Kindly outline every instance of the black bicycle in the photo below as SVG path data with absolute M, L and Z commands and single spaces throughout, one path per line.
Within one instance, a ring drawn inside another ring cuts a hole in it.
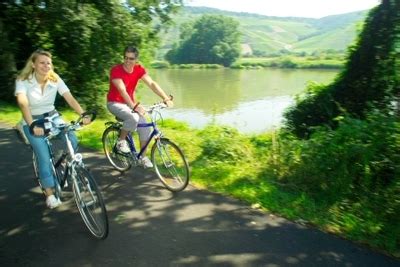
M 101 192 L 95 180 L 90 172 L 85 166 L 83 162 L 83 158 L 81 153 L 75 153 L 74 149 L 68 135 L 69 132 L 76 131 L 82 127 L 82 120 L 84 116 L 91 116 L 93 121 L 96 116 L 95 112 L 84 112 L 76 122 L 73 121 L 69 124 L 56 125 L 52 120 L 60 115 L 58 114 L 34 121 L 30 126 L 31 134 L 34 126 L 43 127 L 45 130 L 45 138 L 49 151 L 55 186 L 55 197 L 61 198 L 63 190 L 71 183 L 76 204 L 83 220 L 92 235 L 99 239 L 105 239 L 108 235 L 109 227 L 108 222 L 108 218 L 106 209 Z M 59 136 L 64 136 L 66 144 L 60 156 L 56 158 L 52 144 L 50 140 Z M 38 177 L 38 166 L 35 153 L 32 154 L 33 166 L 36 177 Z M 43 189 L 38 178 L 39 185 Z
M 106 122 L 106 128 L 103 134 L 102 139 L 104 151 L 107 158 L 114 168 L 122 172 L 127 170 L 133 165 L 137 165 L 145 150 L 154 138 L 154 143 L 151 149 L 151 158 L 156 174 L 164 186 L 169 190 L 175 192 L 184 190 L 188 186 L 190 174 L 189 165 L 187 160 L 179 146 L 164 136 L 157 126 L 157 120 L 162 119 L 160 110 L 167 107 L 164 103 L 157 103 L 144 109 L 151 116 L 151 122 L 147 123 L 139 123 L 137 127 L 152 127 L 153 129 L 145 146 L 138 151 L 136 150 L 133 137 L 131 133 L 128 134 L 127 139 L 131 152 L 129 153 L 124 153 L 118 150 L 116 147 L 122 125 L 121 121 L 114 121 Z

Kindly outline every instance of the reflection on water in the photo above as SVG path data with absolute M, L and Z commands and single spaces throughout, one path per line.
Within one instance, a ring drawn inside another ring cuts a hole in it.
M 192 127 L 201 128 L 207 124 L 213 122 L 234 127 L 245 133 L 258 133 L 280 125 L 283 111 L 293 103 L 294 96 L 304 90 L 309 81 L 315 81 L 321 83 L 327 83 L 332 82 L 338 71 L 332 70 L 287 70 L 277 69 L 243 70 L 219 69 L 217 70 L 150 70 L 150 74 L 161 86 L 165 91 L 174 95 L 175 108 L 164 111 L 164 117 L 172 118 L 189 123 Z M 145 103 L 151 103 L 159 100 L 146 86 L 140 86 L 136 95 Z

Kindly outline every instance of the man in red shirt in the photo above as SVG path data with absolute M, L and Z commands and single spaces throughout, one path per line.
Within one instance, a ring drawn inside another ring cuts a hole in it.
M 156 94 L 163 100 L 168 107 L 172 107 L 173 103 L 163 90 L 147 73 L 146 69 L 138 63 L 139 50 L 132 46 L 127 46 L 124 51 L 124 62 L 113 67 L 110 72 L 110 84 L 109 91 L 107 95 L 107 107 L 109 111 L 117 117 L 123 120 L 123 124 L 117 145 L 117 149 L 124 153 L 131 153 L 126 139 L 128 132 L 133 131 L 137 129 L 137 123 L 146 123 L 145 114 L 145 110 L 135 98 L 135 90 L 139 80 L 141 80 Z M 151 130 L 149 127 L 138 128 L 138 133 L 141 147 L 143 147 L 150 136 Z M 148 157 L 144 155 L 140 160 L 144 167 L 149 168 L 154 167 Z

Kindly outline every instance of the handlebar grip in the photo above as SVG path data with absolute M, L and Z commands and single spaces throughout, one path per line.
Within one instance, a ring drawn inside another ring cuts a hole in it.
M 33 121 L 29 127 L 29 131 L 31 135 L 35 135 L 34 134 L 33 128 L 36 126 L 44 129 L 46 135 L 46 130 L 44 125 L 45 121 L 45 119 L 41 118 L 43 119 L 38 119 Z
M 81 114 L 81 119 L 86 116 L 91 115 L 91 121 L 94 121 L 97 115 L 97 112 L 94 110 L 89 110 L 91 111 L 87 111 Z
M 169 99 L 168 100 L 164 100 L 163 102 L 165 105 L 167 101 L 170 100 L 172 101 L 174 97 L 173 96 L 171 93 L 169 96 Z

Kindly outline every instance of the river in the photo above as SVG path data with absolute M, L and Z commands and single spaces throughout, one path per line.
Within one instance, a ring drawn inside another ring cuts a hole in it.
M 149 70 L 150 75 L 157 81 L 166 92 L 174 96 L 175 107 L 164 111 L 164 118 L 171 118 L 188 123 L 191 127 L 202 128 L 208 124 L 214 122 L 218 124 L 232 126 L 244 133 L 260 133 L 281 126 L 284 110 L 294 103 L 294 97 L 305 90 L 308 82 L 313 81 L 326 84 L 332 82 L 339 70 L 321 70 L 265 69 L 251 70 L 215 69 L 195 70 L 170 69 L 162 70 Z M 144 103 L 152 103 L 159 100 L 146 86 L 139 86 L 137 96 Z

